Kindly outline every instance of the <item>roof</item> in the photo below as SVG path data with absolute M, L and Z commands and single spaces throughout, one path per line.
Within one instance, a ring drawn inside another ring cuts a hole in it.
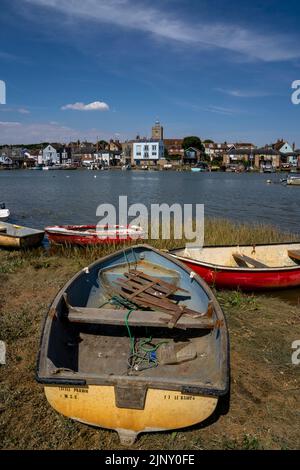
M 185 151 L 193 151 L 197 153 L 198 152 L 200 152 L 200 150 L 193 147 L 188 147 L 190 148 L 185 149 Z
M 289 142 L 281 140 L 279 141 L 278 141 L 274 144 L 271 146 L 276 150 L 280 150 L 282 147 L 283 146 Z
M 270 148 L 265 147 L 263 148 L 254 149 L 253 152 L 255 154 L 272 155 L 280 155 L 280 151 L 279 153 L 276 149 L 272 149 Z
M 243 148 L 239 149 L 229 149 L 227 152 L 228 154 L 233 155 L 249 155 L 254 153 L 254 151 L 250 149 L 246 148 Z

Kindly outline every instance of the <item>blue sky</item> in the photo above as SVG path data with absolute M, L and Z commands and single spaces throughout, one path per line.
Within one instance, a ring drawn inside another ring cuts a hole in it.
M 282 137 L 300 146 L 299 124 L 300 120 L 300 107 L 291 103 L 291 83 L 300 78 L 300 2 L 272 0 L 244 2 L 232 0 L 147 0 L 1 0 L 0 25 L 0 79 L 7 83 L 7 105 L 0 105 L 0 143 L 24 143 L 59 140 L 109 138 L 134 138 L 137 134 L 148 136 L 153 123 L 158 117 L 164 125 L 166 138 L 181 137 L 191 134 L 220 141 L 251 141 L 261 145 Z

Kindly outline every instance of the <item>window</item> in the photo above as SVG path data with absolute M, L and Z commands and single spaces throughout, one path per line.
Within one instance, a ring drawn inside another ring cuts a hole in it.
M 145 145 L 144 148 L 145 153 L 147 151 L 149 151 L 149 145 Z
M 147 159 L 149 158 L 149 153 L 147 152 L 144 153 L 144 158 Z
M 152 145 L 152 153 L 156 151 L 157 149 L 157 145 Z

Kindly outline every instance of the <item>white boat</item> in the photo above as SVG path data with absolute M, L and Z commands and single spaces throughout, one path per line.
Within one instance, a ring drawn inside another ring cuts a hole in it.
M 5 207 L 5 203 L 0 203 L 0 220 L 3 221 L 7 220 L 8 219 L 10 215 L 10 210 Z
M 300 175 L 294 176 L 288 176 L 287 181 L 286 180 L 287 185 L 300 185 Z

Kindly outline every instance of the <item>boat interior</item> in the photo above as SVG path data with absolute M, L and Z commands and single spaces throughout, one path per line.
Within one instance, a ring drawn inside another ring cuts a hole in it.
M 211 394 L 220 395 L 225 392 L 227 385 L 227 330 L 222 312 L 216 301 L 210 297 L 199 281 L 190 276 L 190 272 L 170 257 L 140 246 L 112 255 L 82 271 L 65 286 L 52 305 L 46 320 L 41 347 L 38 374 L 39 380 L 66 381 L 83 380 L 88 384 L 143 384 L 149 387 L 188 391 L 195 386 L 197 390 L 211 390 Z
M 177 256 L 192 259 L 209 265 L 236 268 L 258 269 L 296 267 L 300 265 L 300 243 L 293 244 L 277 244 L 271 245 L 215 247 L 193 248 L 188 248 L 172 251 Z

